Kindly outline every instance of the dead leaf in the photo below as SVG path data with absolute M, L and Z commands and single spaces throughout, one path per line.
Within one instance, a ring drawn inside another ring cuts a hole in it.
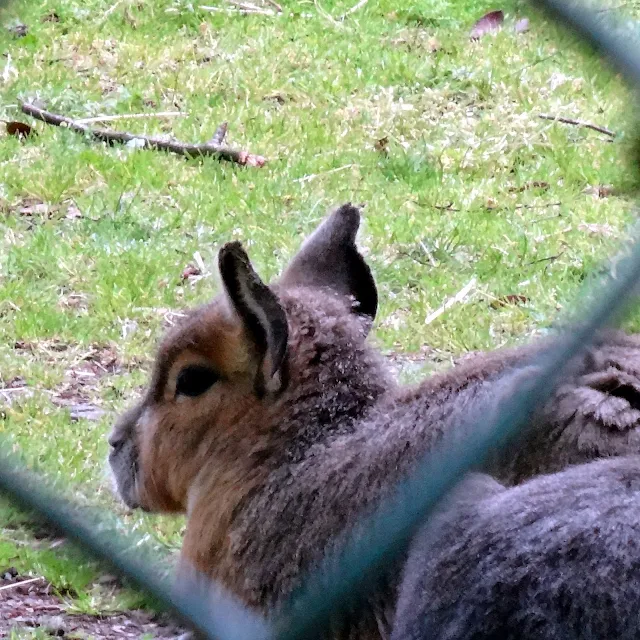
M 14 37 L 19 38 L 25 37 L 28 33 L 29 30 L 27 25 L 19 22 L 15 22 L 10 26 L 7 29 Z
M 105 413 L 105 411 L 90 403 L 78 403 L 68 407 L 70 412 L 70 417 L 73 422 L 81 419 L 92 421 L 98 421 Z
M 65 216 L 66 219 L 78 219 L 83 217 L 82 213 L 73 200 L 70 199 Z
M 60 18 L 59 16 L 55 11 L 51 11 L 51 12 L 47 14 L 43 17 L 41 21 L 44 23 L 47 22 L 56 22 L 54 23 L 60 22 Z
M 72 293 L 74 292 L 66 294 L 64 293 L 60 295 L 57 305 L 60 309 L 72 309 L 78 311 L 86 311 L 88 308 L 88 300 L 86 295 L 81 293 Z
M 520 34 L 524 33 L 528 31 L 530 26 L 529 19 L 527 18 L 522 18 L 516 22 L 514 26 L 514 30 L 516 34 Z
M 470 37 L 472 40 L 476 40 L 489 33 L 492 33 L 500 30 L 504 21 L 504 13 L 500 10 L 495 10 L 486 14 L 475 23 L 470 33 Z
M 507 190 L 512 193 L 520 193 L 532 189 L 538 189 L 547 190 L 550 186 L 548 182 L 542 181 L 534 181 L 523 184 L 519 187 L 511 187 Z
M 29 217 L 36 216 L 47 216 L 50 212 L 50 208 L 48 204 L 41 201 L 36 198 L 25 198 L 17 208 L 17 212 L 21 215 Z
M 84 368 L 89 367 L 94 374 L 98 377 L 107 374 L 117 373 L 122 370 L 122 366 L 119 360 L 117 352 L 111 347 L 105 346 L 93 345 L 91 353 L 87 354 L 84 360 L 87 363 Z
M 6 130 L 8 135 L 14 136 L 23 139 L 27 138 L 35 133 L 31 126 L 25 123 L 17 121 L 6 122 Z
M 202 272 L 200 268 L 192 264 L 188 264 L 184 269 L 180 278 L 184 281 L 188 280 L 191 278 L 202 275 Z
M 442 46 L 438 40 L 434 37 L 430 37 L 427 42 L 427 46 L 429 47 L 430 51 L 434 53 L 442 49 Z
M 264 101 L 272 101 L 277 103 L 281 105 L 285 104 L 290 98 L 284 94 L 280 92 L 276 92 L 271 94 L 265 95 L 263 98 Z
M 592 195 L 596 199 L 602 199 L 610 196 L 615 195 L 615 188 L 611 185 L 592 185 L 585 188 L 582 192 L 588 195 Z
M 526 296 L 518 294 L 509 294 L 493 300 L 490 304 L 490 308 L 496 309 L 508 306 L 517 306 L 521 304 L 526 304 L 529 300 Z
M 12 378 L 3 384 L 0 380 L 0 388 L 7 389 L 18 389 L 22 388 L 26 386 L 26 382 L 24 378 L 20 376 L 15 376 L 17 377 Z
M 612 226 L 608 224 L 586 223 L 581 223 L 577 226 L 579 230 L 584 231 L 592 235 L 598 235 L 606 237 L 617 237 L 619 234 L 617 230 Z
M 388 154 L 388 149 L 389 137 L 385 136 L 376 141 L 374 144 L 374 149 L 379 152 L 384 154 Z

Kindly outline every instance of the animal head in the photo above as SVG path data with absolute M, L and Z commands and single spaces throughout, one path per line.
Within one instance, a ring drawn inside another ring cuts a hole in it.
M 217 257 L 222 292 L 212 302 L 193 311 L 164 337 L 157 354 L 150 383 L 141 401 L 121 417 L 111 435 L 109 461 L 119 494 L 127 505 L 151 510 L 186 511 L 193 487 L 203 483 L 218 489 L 247 478 L 268 461 L 295 459 L 303 449 L 335 429 L 346 428 L 385 390 L 385 375 L 378 355 L 364 343 L 377 309 L 377 291 L 370 269 L 356 248 L 355 239 L 360 220 L 359 209 L 347 203 L 333 212 L 307 240 L 276 283 L 268 287 L 259 277 L 239 242 L 224 244 Z

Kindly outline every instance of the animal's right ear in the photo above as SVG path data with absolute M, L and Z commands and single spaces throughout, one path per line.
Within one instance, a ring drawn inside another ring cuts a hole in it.
M 267 393 L 276 394 L 284 389 L 287 383 L 287 368 L 286 364 L 288 329 L 286 314 L 275 294 L 260 278 L 253 268 L 247 255 L 239 242 L 231 242 L 221 247 L 218 257 L 218 263 L 221 279 L 232 307 L 252 339 L 259 357 L 258 369 L 254 385 L 257 396 L 261 396 Z
M 355 312 L 374 320 L 377 310 L 378 298 L 376 285 L 370 269 L 354 243 L 360 222 L 360 209 L 349 202 L 336 209 L 304 243 L 281 277 L 280 283 L 285 286 L 308 286 L 326 288 L 340 295 L 352 297 L 356 302 Z

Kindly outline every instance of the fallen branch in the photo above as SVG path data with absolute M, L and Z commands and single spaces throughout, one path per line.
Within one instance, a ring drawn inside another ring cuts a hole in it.
M 213 156 L 226 161 L 248 166 L 262 167 L 266 161 L 264 157 L 247 152 L 228 148 L 222 144 L 226 131 L 226 123 L 220 126 L 211 141 L 203 144 L 193 144 L 170 141 L 143 135 L 92 128 L 75 120 L 43 110 L 28 103 L 22 103 L 21 108 L 24 113 L 48 124 L 67 128 L 77 133 L 85 135 L 110 144 L 125 144 L 130 143 L 139 147 L 168 152 L 187 157 L 194 157 Z
M 538 114 L 539 118 L 547 120 L 556 121 L 562 123 L 587 128 L 593 130 L 613 138 L 616 136 L 616 133 L 604 127 L 583 121 L 566 118 L 563 117 L 545 114 Z

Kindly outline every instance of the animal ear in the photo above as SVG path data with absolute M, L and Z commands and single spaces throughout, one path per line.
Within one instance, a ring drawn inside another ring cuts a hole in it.
M 355 312 L 374 320 L 377 310 L 378 298 L 376 285 L 370 269 L 354 243 L 360 222 L 360 209 L 349 202 L 336 209 L 304 243 L 283 274 L 280 281 L 285 286 L 307 286 L 327 288 L 340 295 L 353 297 L 356 303 Z
M 218 264 L 222 282 L 231 304 L 254 342 L 259 356 L 259 364 L 255 382 L 256 393 L 261 396 L 267 393 L 275 394 L 283 390 L 287 383 L 287 370 L 286 363 L 288 332 L 288 326 L 285 312 L 273 291 L 263 282 L 253 268 L 247 255 L 239 242 L 232 242 L 222 246 L 218 256 Z

